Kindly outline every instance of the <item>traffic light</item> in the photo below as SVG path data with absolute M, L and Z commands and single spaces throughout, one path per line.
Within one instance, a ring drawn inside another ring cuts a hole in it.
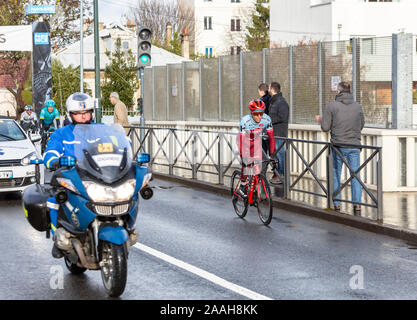
M 150 66 L 151 64 L 151 33 L 152 35 L 150 28 L 148 28 L 143 26 L 138 28 L 137 32 L 138 40 L 138 68 L 143 67 Z

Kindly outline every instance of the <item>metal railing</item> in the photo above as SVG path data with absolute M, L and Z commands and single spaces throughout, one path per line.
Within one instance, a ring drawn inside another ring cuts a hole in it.
M 357 179 L 371 203 L 362 201 L 357 204 L 376 209 L 377 213 L 376 221 L 383 222 L 382 181 L 382 148 L 377 146 L 357 145 L 335 145 L 329 142 L 288 138 L 279 138 L 285 141 L 278 149 L 284 148 L 284 167 L 283 198 L 290 199 L 291 192 L 300 192 L 327 199 L 327 208 L 332 208 L 335 198 L 348 188 L 350 181 Z M 175 175 L 178 170 L 191 173 L 190 178 L 199 180 L 199 175 L 211 176 L 210 181 L 225 186 L 225 178 L 230 178 L 234 169 L 240 169 L 240 160 L 238 146 L 236 142 L 238 133 L 234 132 L 164 128 L 129 126 L 128 134 L 132 141 L 135 156 L 140 152 L 146 152 L 151 154 L 151 166 L 168 167 L 168 175 Z M 338 148 L 340 147 L 357 148 L 368 150 L 364 159 L 357 170 L 353 170 Z M 346 168 L 346 172 L 342 173 L 342 181 L 338 190 L 333 190 L 333 153 L 339 155 Z M 308 179 L 318 185 L 319 192 L 296 187 L 302 179 Z M 366 184 L 361 178 L 360 173 L 366 166 L 372 173 L 372 177 Z M 337 201 L 353 204 L 353 200 L 341 199 Z M 302 152 L 313 148 L 314 152 Z

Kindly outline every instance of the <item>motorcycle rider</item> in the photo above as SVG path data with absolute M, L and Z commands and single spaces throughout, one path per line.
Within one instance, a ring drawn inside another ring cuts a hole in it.
M 38 122 L 37 116 L 35 112 L 33 112 L 32 107 L 31 105 L 26 105 L 24 109 L 26 110 L 21 114 L 20 124 L 25 131 L 27 131 L 32 128 L 36 130 L 37 128 L 37 120 Z
M 67 117 L 71 123 L 70 124 L 59 129 L 52 134 L 44 153 L 43 158 L 45 166 L 52 171 L 57 169 L 59 166 L 59 158 L 63 156 L 70 156 L 74 157 L 74 143 L 76 143 L 73 132 L 74 129 L 77 124 L 94 124 L 94 100 L 89 95 L 78 92 L 69 96 L 66 102 Z M 52 234 L 55 235 L 59 205 L 55 197 L 50 197 L 47 202 L 47 206 L 50 210 L 51 228 Z M 54 242 L 52 252 L 53 258 L 60 258 L 64 255 Z

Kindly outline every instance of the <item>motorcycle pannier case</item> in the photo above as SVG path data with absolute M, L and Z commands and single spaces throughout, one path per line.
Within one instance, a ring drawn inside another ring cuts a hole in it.
M 47 231 L 50 227 L 50 218 L 49 211 L 47 207 L 47 199 L 52 196 L 49 191 L 44 185 L 35 184 L 26 188 L 23 193 L 23 208 L 26 216 L 28 220 L 32 227 L 38 231 L 42 232 Z

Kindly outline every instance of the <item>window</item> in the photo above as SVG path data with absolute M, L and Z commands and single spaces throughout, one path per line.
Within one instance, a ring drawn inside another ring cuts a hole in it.
M 213 48 L 211 47 L 206 47 L 205 50 L 205 56 L 208 57 L 213 57 Z
M 123 41 L 122 46 L 124 50 L 128 50 L 129 48 L 129 42 L 127 41 Z
M 240 3 L 240 0 L 231 0 L 232 3 Z
M 239 46 L 232 46 L 231 49 L 231 55 L 239 55 L 241 51 L 241 47 Z
M 204 17 L 204 30 L 212 30 L 212 17 Z
M 232 18 L 234 19 L 231 19 L 231 31 L 241 31 L 241 28 L 240 19 L 236 18 Z

